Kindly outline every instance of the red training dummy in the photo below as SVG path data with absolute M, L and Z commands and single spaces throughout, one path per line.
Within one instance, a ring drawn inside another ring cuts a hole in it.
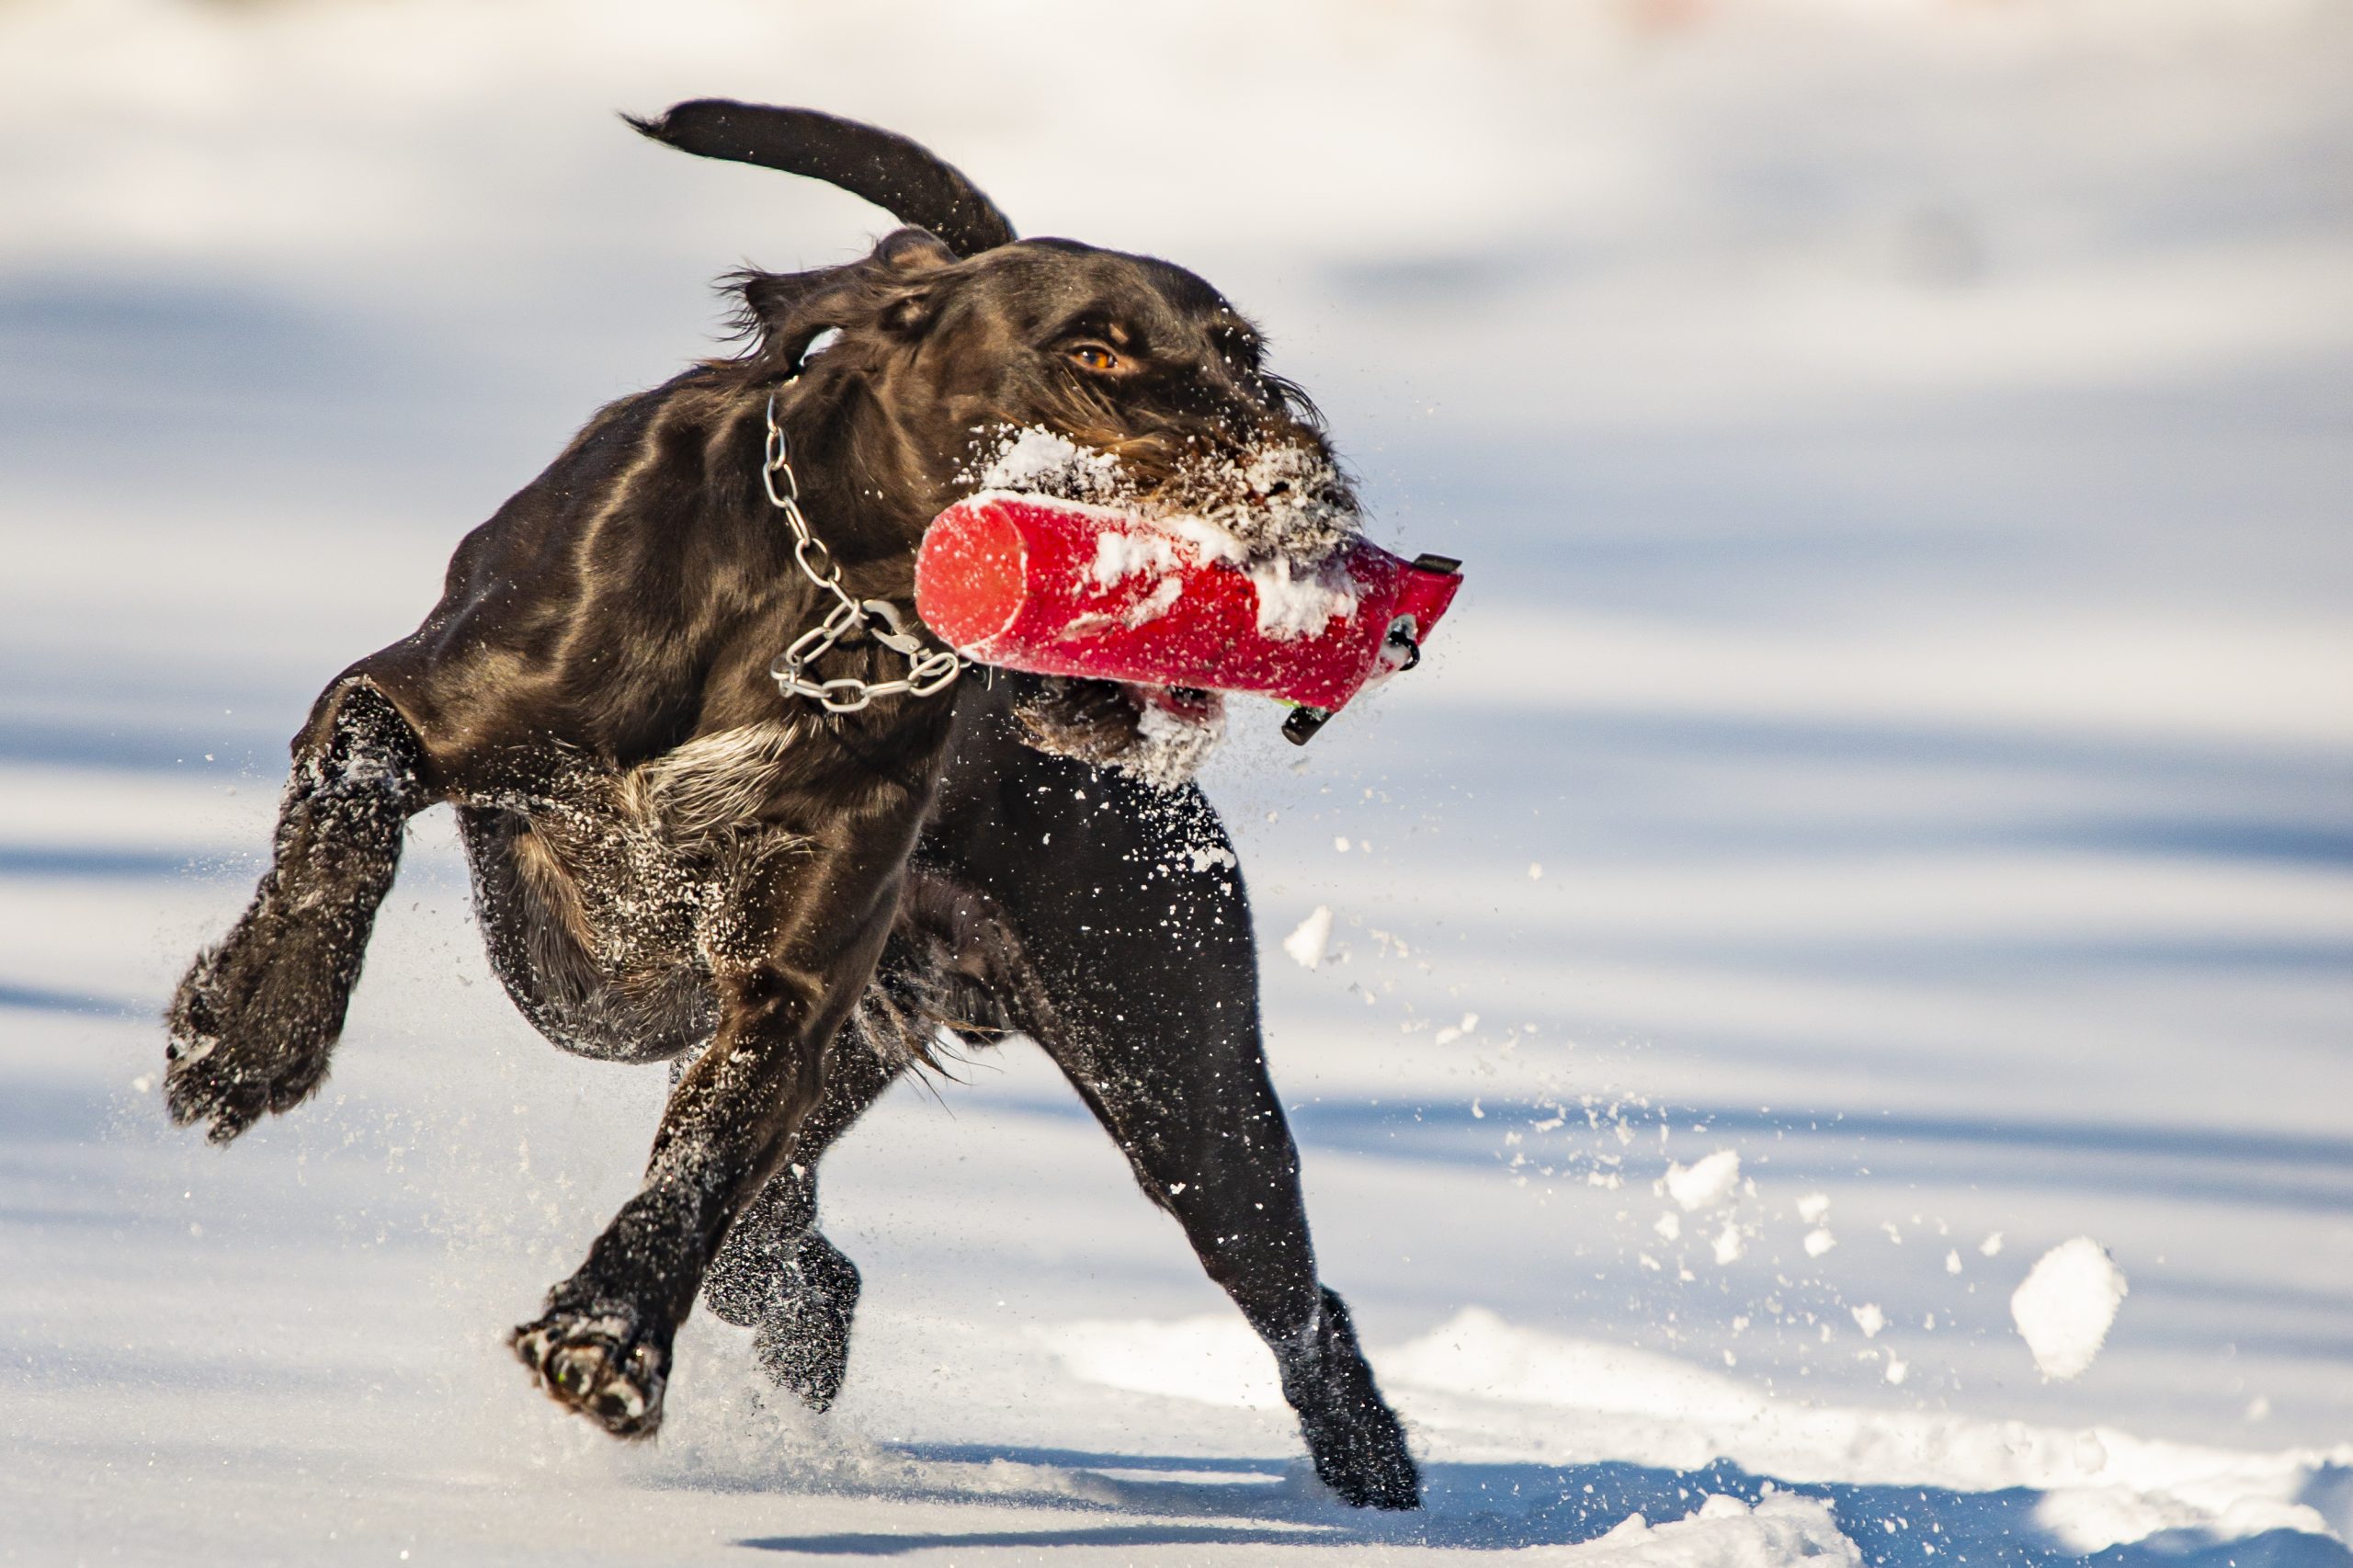
M 1232 537 L 1197 521 L 1147 519 L 1106 507 L 994 490 L 972 496 L 941 512 L 926 531 L 916 562 L 916 607 L 925 623 L 977 662 L 1034 673 L 1270 696 L 1296 705 L 1284 733 L 1300 744 L 1361 690 L 1412 664 L 1461 582 L 1457 561 L 1427 554 L 1410 562 L 1363 540 L 1347 540 L 1311 572 L 1295 576 L 1287 562 L 1248 563 Z

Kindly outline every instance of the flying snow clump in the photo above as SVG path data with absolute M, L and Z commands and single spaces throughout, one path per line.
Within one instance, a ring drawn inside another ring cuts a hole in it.
M 1739 1182 L 1740 1160 L 1736 1151 L 1722 1149 L 1687 1166 L 1677 1164 L 1671 1165 L 1664 1181 L 1667 1193 L 1686 1212 L 1695 1212 L 1721 1206 L 1732 1196 Z
M 2052 1248 L 2039 1259 L 2011 1299 L 2012 1318 L 2044 1377 L 2067 1381 L 2082 1374 L 2096 1359 L 2129 1288 L 2127 1279 L 2106 1249 L 2089 1236 L 2079 1236 Z
M 1326 905 L 1318 905 L 1282 942 L 1283 951 L 1303 967 L 1312 970 L 1318 967 L 1325 955 L 1333 926 L 1333 911 Z

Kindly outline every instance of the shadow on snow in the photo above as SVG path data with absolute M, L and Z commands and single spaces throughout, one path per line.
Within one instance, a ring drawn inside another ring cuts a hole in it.
M 1377 1514 L 1343 1508 L 1306 1477 L 1304 1462 L 1111 1454 L 1055 1449 L 915 1444 L 892 1450 L 917 1462 L 962 1466 L 1025 1465 L 1089 1471 L 1097 1500 L 1074 1502 L 1065 1493 L 992 1483 L 985 1490 L 940 1485 L 930 1499 L 1051 1508 L 1070 1515 L 1068 1525 L 926 1533 L 841 1532 L 745 1538 L 739 1546 L 786 1554 L 897 1556 L 936 1549 L 1359 1544 L 1497 1551 L 1593 1541 L 1638 1512 L 1654 1525 L 1686 1518 L 1710 1495 L 1729 1495 L 1753 1506 L 1771 1489 L 1826 1501 L 1870 1568 L 1997 1564 L 2011 1568 L 2087 1562 L 2114 1568 L 2353 1568 L 2353 1552 L 2336 1540 L 2284 1529 L 2219 1542 L 2196 1530 L 2169 1530 L 2087 1556 L 2057 1542 L 2035 1517 L 2042 1494 L 2020 1488 L 1982 1494 L 1916 1486 L 1783 1485 L 1722 1461 L 1689 1472 L 1615 1462 L 1557 1467 L 1537 1463 L 1427 1463 L 1424 1510 L 1413 1515 Z M 1177 1480 L 1175 1475 L 1231 1475 L 1233 1480 Z

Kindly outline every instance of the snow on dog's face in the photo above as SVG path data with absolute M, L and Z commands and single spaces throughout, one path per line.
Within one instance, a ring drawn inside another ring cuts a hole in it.
M 1202 278 L 1167 263 L 1060 240 L 1014 241 L 961 260 L 926 232 L 900 230 L 863 262 L 817 274 L 747 276 L 741 285 L 762 355 L 801 365 L 793 404 L 836 425 L 858 476 L 862 497 L 899 513 L 909 548 L 938 511 L 982 488 L 1014 489 L 1117 506 L 1198 525 L 1232 544 L 1216 551 L 1291 583 L 1307 581 L 1340 542 L 1359 531 L 1358 507 L 1311 402 L 1297 386 L 1263 368 L 1261 335 Z M 1062 683 L 1055 724 L 1032 726 L 1051 748 L 1129 766 L 1145 752 L 1163 759 L 1181 749 L 1184 764 L 1137 767 L 1161 782 L 1189 769 L 1208 745 L 1173 746 L 1173 725 L 1199 740 L 1220 721 L 1215 700 L 1130 690 L 1119 703 L 1074 697 Z M 812 341 L 828 330 L 836 335 L 821 353 L 808 355 Z
M 1043 426 L 1001 426 L 974 471 L 977 489 L 1021 492 L 1115 507 L 1146 517 L 1211 529 L 1229 542 L 1211 553 L 1246 563 L 1279 559 L 1307 566 L 1323 560 L 1338 542 L 1361 531 L 1356 506 L 1327 453 L 1290 441 L 1259 445 L 1234 454 L 1187 456 L 1165 477 L 1140 471 L 1117 450 L 1085 445 Z

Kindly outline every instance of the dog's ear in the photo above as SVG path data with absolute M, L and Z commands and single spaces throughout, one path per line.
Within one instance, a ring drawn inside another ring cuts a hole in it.
M 870 258 L 898 274 L 911 276 L 952 265 L 959 258 L 944 241 L 926 229 L 909 226 L 895 231 L 879 243 Z
M 1013 241 L 1016 232 L 1000 210 L 963 174 L 915 142 L 887 131 L 808 109 L 702 99 L 676 104 L 657 119 L 623 117 L 644 135 L 696 155 L 755 164 L 826 181 L 881 206 L 902 222 L 928 228 L 957 256 L 969 256 Z
M 857 266 L 781 274 L 748 269 L 729 275 L 722 283 L 741 300 L 734 324 L 739 335 L 756 340 L 756 354 L 796 366 L 818 335 L 842 325 L 858 312 L 852 308 L 864 291 L 856 287 Z
M 871 325 L 902 336 L 920 331 L 932 313 L 931 290 L 922 286 L 926 275 L 955 265 L 958 257 L 938 237 L 921 228 L 906 227 L 888 234 L 866 258 L 844 266 L 790 274 L 747 270 L 732 275 L 727 281 L 744 301 L 737 325 L 758 338 L 762 354 L 797 366 L 816 336 L 829 330 Z
M 916 336 L 926 330 L 935 316 L 935 290 L 920 282 L 924 275 L 955 264 L 956 257 L 945 244 L 926 230 L 910 227 L 894 232 L 879 244 L 870 259 L 900 285 L 875 316 L 876 324 L 884 331 L 903 337 Z

